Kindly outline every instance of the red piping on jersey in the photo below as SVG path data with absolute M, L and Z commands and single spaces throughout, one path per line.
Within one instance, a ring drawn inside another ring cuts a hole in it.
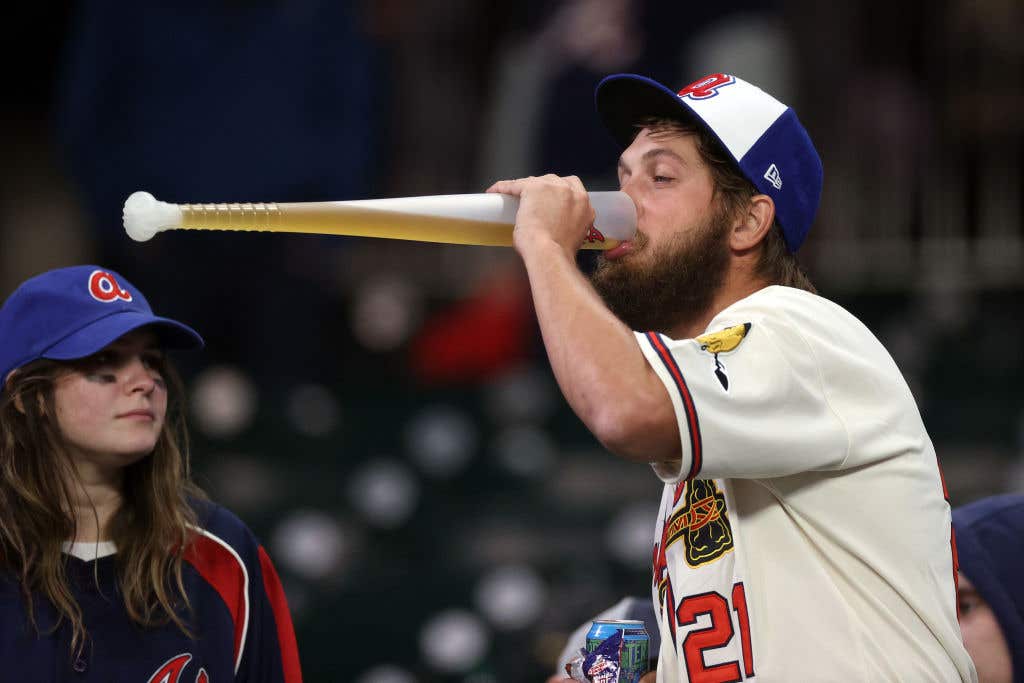
M 960 609 L 958 595 L 959 582 L 958 578 L 959 568 L 959 562 L 955 534 L 955 530 L 951 523 L 950 530 L 950 543 L 953 567 L 953 584 L 957 618 L 959 622 L 960 616 Z M 946 501 L 947 505 L 951 505 L 947 485 L 941 465 L 936 458 L 936 462 L 940 478 L 944 500 Z
M 240 559 L 229 546 L 220 539 L 204 530 L 197 530 L 197 535 L 186 550 L 183 556 L 216 591 L 224 601 L 234 623 L 234 652 L 235 670 L 237 674 L 249 618 L 248 577 L 245 568 Z
M 302 679 L 297 644 L 291 619 L 284 592 L 278 575 L 269 557 L 261 545 L 258 552 L 264 588 L 272 610 L 276 626 L 282 661 L 283 679 L 286 683 L 301 683 Z
M 686 414 L 687 424 L 691 446 L 691 467 L 685 479 L 689 480 L 693 479 L 699 474 L 702 464 L 702 443 L 697 415 L 692 398 L 684 379 L 682 373 L 670 351 L 666 347 L 660 335 L 655 332 L 645 332 L 647 339 L 659 356 L 672 378 L 681 397 Z

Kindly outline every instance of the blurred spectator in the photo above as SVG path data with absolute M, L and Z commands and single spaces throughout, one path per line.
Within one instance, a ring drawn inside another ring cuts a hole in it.
M 975 664 L 981 683 L 1024 683 L 1024 586 L 1021 582 L 1024 572 L 1024 495 L 1001 495 L 982 499 L 954 509 L 953 519 L 960 570 L 958 590 L 959 617 L 965 645 Z
M 82 233 L 76 198 L 55 166 L 55 152 L 49 122 L 52 106 L 54 78 L 58 68 L 59 50 L 67 34 L 71 2 L 25 4 L 18 9 L 23 28 L 3 42 L 2 61 L 10 67 L 5 70 L 5 88 L 16 95 L 5 99 L 3 124 L 0 128 L 0 146 L 4 151 L 4 163 L 0 168 L 0 298 L 8 295 L 19 283 L 35 273 L 58 266 L 94 260 L 88 250 L 89 242 Z
M 510 16 L 522 13 L 524 8 L 494 1 L 464 0 L 377 0 L 368 4 L 370 32 L 385 49 L 389 66 L 389 103 L 376 114 L 386 121 L 389 135 L 386 156 L 388 172 L 383 190 L 389 197 L 473 192 L 474 172 L 482 109 L 494 91 L 489 79 L 496 46 L 507 29 Z
M 593 100 L 594 87 L 602 76 L 615 71 L 637 72 L 663 82 L 685 84 L 702 75 L 691 70 L 707 66 L 688 64 L 686 46 L 708 28 L 718 28 L 724 19 L 756 10 L 768 17 L 773 4 L 746 0 L 730 4 L 727 9 L 717 6 L 661 3 L 650 0 L 568 0 L 558 3 L 535 2 L 527 3 L 529 21 L 503 45 L 494 84 L 494 94 L 483 151 L 482 186 L 501 178 L 550 173 L 579 175 L 586 185 L 589 181 L 612 185 L 616 148 L 596 117 L 565 115 L 569 107 Z M 719 71 L 739 66 L 737 59 L 714 68 Z
M 261 367 L 272 377 L 300 376 L 324 367 L 332 353 L 322 323 L 336 308 L 324 282 L 328 280 L 322 238 L 171 233 L 143 246 L 129 241 L 121 225 L 121 206 L 129 193 L 143 188 L 163 200 L 180 203 L 239 201 L 307 201 L 367 197 L 376 179 L 378 103 L 377 51 L 365 35 L 359 4 L 324 0 L 235 2 L 117 3 L 83 0 L 78 6 L 59 84 L 56 128 L 72 177 L 80 188 L 102 262 L 147 274 L 145 283 L 162 299 L 179 303 L 172 314 L 206 329 L 212 346 L 228 358 Z

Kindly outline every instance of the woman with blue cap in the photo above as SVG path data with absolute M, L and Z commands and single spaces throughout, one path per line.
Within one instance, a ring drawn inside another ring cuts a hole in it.
M 301 679 L 293 627 L 278 575 L 265 551 L 248 528 L 229 511 L 209 501 L 191 480 L 180 381 L 163 351 L 202 348 L 202 337 L 186 325 L 154 314 L 143 294 L 121 275 L 98 266 L 77 266 L 48 271 L 24 282 L 0 307 L 0 633 L 0 661 L 4 662 L 4 679 L 22 681 L 267 681 L 292 683 Z
M 958 588 L 959 618 L 965 645 L 977 668 L 979 683 L 1024 683 L 1024 560 L 1024 494 L 1003 494 L 980 499 L 954 509 L 952 515 L 959 557 L 959 579 Z

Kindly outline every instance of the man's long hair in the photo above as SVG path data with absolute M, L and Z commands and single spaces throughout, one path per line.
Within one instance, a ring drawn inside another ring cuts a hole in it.
M 81 483 L 56 419 L 55 384 L 71 364 L 39 359 L 11 375 L 0 397 L 0 568 L 19 581 L 30 625 L 40 632 L 32 597 L 41 597 L 53 606 L 59 619 L 46 632 L 53 632 L 65 618 L 72 627 L 71 651 L 76 656 L 82 652 L 88 637 L 81 610 L 70 588 L 62 544 L 77 537 L 72 494 Z M 197 525 L 196 514 L 189 501 L 206 498 L 190 477 L 181 379 L 165 359 L 157 366 L 168 387 L 168 407 L 165 422 L 152 453 L 125 468 L 121 507 L 110 522 L 110 539 L 115 543 L 118 586 L 129 618 L 143 627 L 173 622 L 190 638 L 191 631 L 178 609 L 191 609 L 182 578 L 182 558 Z

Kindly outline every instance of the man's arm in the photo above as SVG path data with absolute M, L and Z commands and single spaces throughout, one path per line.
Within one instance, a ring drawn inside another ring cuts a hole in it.
M 513 241 L 526 267 L 536 311 L 548 357 L 559 386 L 573 410 L 603 445 L 621 457 L 642 462 L 664 461 L 680 457 L 679 428 L 668 393 L 642 353 L 631 330 L 608 309 L 576 265 L 575 254 L 595 216 L 584 187 L 577 177 L 562 178 L 551 176 L 496 182 L 488 191 L 518 196 L 520 201 Z

